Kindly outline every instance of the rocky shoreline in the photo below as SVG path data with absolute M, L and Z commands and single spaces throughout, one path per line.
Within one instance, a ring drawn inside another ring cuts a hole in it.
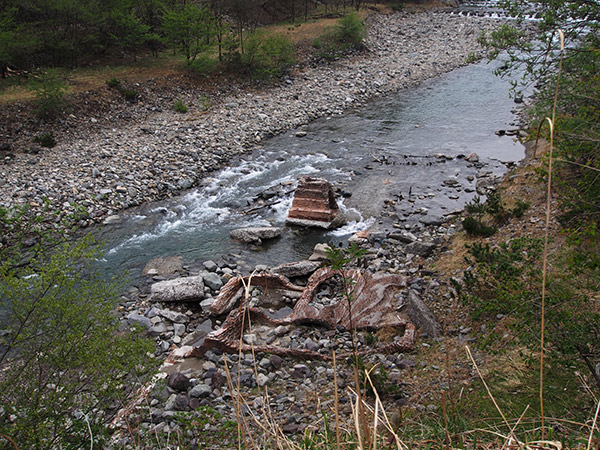
M 12 149 L 2 157 L 0 168 L 0 204 L 4 206 L 28 204 L 35 209 L 41 207 L 47 198 L 52 211 L 67 215 L 83 207 L 87 216 L 79 224 L 85 226 L 99 222 L 118 211 L 149 201 L 170 197 L 199 184 L 206 174 L 223 166 L 231 159 L 251 150 L 254 145 L 269 137 L 305 124 L 319 117 L 340 114 L 349 108 L 359 106 L 368 99 L 409 87 L 465 64 L 468 56 L 481 50 L 476 40 L 481 32 L 499 26 L 498 20 L 456 16 L 441 12 L 371 14 L 367 20 L 368 36 L 366 42 L 368 52 L 329 64 L 300 68 L 278 84 L 255 90 L 230 86 L 212 95 L 208 112 L 194 105 L 186 116 L 172 111 L 172 99 L 157 99 L 149 86 L 142 90 L 139 103 L 130 106 L 128 113 L 93 117 L 69 117 L 63 122 L 64 131 L 57 146 L 52 149 Z M 174 86 L 178 96 L 187 104 L 196 105 L 203 94 L 193 88 L 183 92 Z M 125 114 L 129 120 L 118 119 Z
M 119 310 L 122 331 L 137 325 L 156 340 L 156 357 L 165 361 L 156 385 L 119 421 L 118 426 L 136 428 L 135 436 L 123 435 L 114 442 L 118 448 L 128 448 L 136 437 L 176 435 L 187 445 L 207 445 L 211 448 L 230 448 L 236 443 L 234 434 L 222 441 L 219 437 L 228 421 L 236 421 L 236 411 L 227 383 L 227 370 L 240 382 L 239 393 L 247 403 L 243 413 L 251 423 L 253 416 L 276 423 L 285 435 L 294 436 L 307 430 L 318 432 L 323 407 L 331 414 L 334 370 L 330 358 L 332 350 L 341 356 L 352 351 L 353 332 L 341 326 L 334 328 L 312 324 L 294 324 L 275 326 L 262 322 L 256 322 L 244 329 L 243 342 L 254 350 L 231 354 L 208 345 L 199 355 L 192 350 L 203 344 L 208 335 L 220 329 L 229 319 L 214 307 L 229 281 L 244 274 L 236 260 L 223 259 L 186 264 L 179 256 L 151 260 L 144 270 L 145 278 L 141 285 L 132 288 L 123 296 Z M 444 344 L 440 333 L 456 336 L 457 342 L 464 343 L 470 339 L 468 327 L 448 327 L 445 319 L 441 325 L 433 315 L 445 318 L 457 304 L 449 280 L 439 280 L 429 268 L 440 251 L 446 250 L 456 225 L 446 224 L 424 228 L 417 234 L 401 230 L 391 233 L 373 233 L 352 238 L 367 252 L 350 267 L 363 267 L 364 273 L 397 277 L 402 282 L 393 289 L 392 311 L 418 326 L 419 334 L 414 350 Z M 423 411 L 436 409 L 435 389 L 448 383 L 447 375 L 437 366 L 408 351 L 385 351 L 401 341 L 404 327 L 389 327 L 376 331 L 361 331 L 355 336 L 365 367 L 376 367 L 379 392 L 390 412 L 405 406 Z M 299 301 L 300 292 L 257 287 L 249 289 L 248 303 L 272 317 L 284 317 Z M 277 267 L 257 267 L 257 274 L 288 274 L 299 290 L 310 283 L 310 276 L 320 265 L 324 257 L 323 248 L 316 248 L 312 264 L 305 262 Z M 340 415 L 347 421 L 351 415 L 353 399 L 346 387 L 353 386 L 353 370 L 348 358 L 340 358 L 336 371 L 340 400 Z M 316 294 L 311 306 L 321 310 L 342 301 L 326 286 Z M 436 387 L 431 391 L 419 392 L 411 380 L 414 367 L 432 374 L 421 384 Z M 189 423 L 203 418 L 207 423 L 204 429 L 189 428 Z M 265 345 L 288 350 L 280 354 L 260 351 Z M 466 369 L 461 361 L 452 361 L 452 369 L 458 372 Z M 325 359 L 309 357 L 309 353 L 321 354 Z M 249 426 L 262 435 L 256 423 Z M 265 405 L 269 410 L 269 417 L 263 417 Z

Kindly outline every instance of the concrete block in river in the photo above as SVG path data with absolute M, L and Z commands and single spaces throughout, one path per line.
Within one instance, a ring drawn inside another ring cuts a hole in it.
M 311 227 L 316 227 L 330 229 L 338 227 L 344 224 L 345 220 L 338 207 L 331 185 L 325 179 L 305 176 L 300 178 L 286 222 L 290 224 Z

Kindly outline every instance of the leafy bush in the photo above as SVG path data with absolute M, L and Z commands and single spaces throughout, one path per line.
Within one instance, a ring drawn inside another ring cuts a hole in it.
M 362 48 L 362 43 L 365 36 L 364 27 L 357 15 L 353 12 L 341 18 L 335 27 L 326 31 L 313 41 L 313 46 L 318 50 L 318 55 L 324 59 L 331 60 L 341 57 L 352 49 L 358 49 Z
M 207 55 L 199 55 L 190 65 L 190 69 L 196 74 L 202 76 L 208 76 L 215 72 L 219 65 L 218 61 L 214 59 Z
M 462 225 L 466 233 L 473 236 L 480 236 L 487 237 L 491 236 L 497 232 L 497 227 L 491 226 L 485 224 L 479 220 L 472 217 L 473 216 L 468 216 L 463 220 Z
M 49 148 L 53 148 L 56 144 L 57 143 L 55 138 L 52 132 L 49 132 L 39 136 L 34 137 L 34 142 L 37 143 L 43 147 Z
M 356 13 L 354 12 L 348 14 L 340 19 L 336 28 L 336 36 L 341 41 L 349 44 L 355 48 L 360 48 L 365 37 L 364 27 L 360 19 Z
M 23 448 L 79 448 L 89 445 L 88 425 L 95 430 L 95 436 L 98 441 L 120 405 L 127 402 L 127 397 L 150 377 L 154 363 L 147 356 L 154 348 L 154 343 L 132 334 L 118 334 L 118 323 L 112 316 L 118 301 L 118 285 L 106 282 L 89 264 L 100 255 L 90 239 L 86 238 L 74 244 L 63 244 L 53 250 L 52 255 L 40 254 L 37 258 L 29 260 L 26 266 L 20 268 L 20 254 L 15 261 L 5 250 L 2 257 L 10 256 L 0 267 L 0 298 L 4 299 L 0 320 L 0 398 L 5 413 L 0 419 L 0 434 L 11 436 Z
M 211 102 L 207 95 L 201 95 L 199 99 L 198 100 L 198 106 L 201 111 L 208 111 L 211 107 Z
M 494 247 L 477 243 L 469 247 L 469 256 L 467 260 L 473 269 L 465 273 L 461 298 L 470 305 L 472 317 L 477 320 L 496 319 L 499 314 L 506 317 L 506 323 L 519 344 L 529 347 L 533 353 L 539 350 L 540 341 L 542 272 L 541 267 L 542 239 L 518 238 Z M 548 346 L 554 351 L 548 353 L 556 363 L 570 366 L 578 360 L 588 369 L 596 384 L 600 389 L 600 378 L 595 370 L 596 363 L 600 362 L 600 347 L 597 337 L 600 333 L 600 311 L 586 288 L 581 289 L 581 281 L 577 276 L 581 268 L 562 264 L 559 260 L 554 262 L 565 271 L 548 274 L 546 294 L 546 337 Z M 501 327 L 490 330 L 483 343 L 487 345 L 497 345 Z M 587 275 L 581 278 L 586 283 Z
M 468 216 L 463 220 L 462 224 L 467 234 L 471 235 L 488 237 L 494 234 L 497 230 L 493 225 L 486 224 L 483 219 L 486 215 L 491 216 L 496 223 L 501 225 L 506 223 L 513 217 L 522 217 L 524 213 L 529 207 L 529 203 L 520 200 L 516 200 L 516 206 L 511 209 L 507 209 L 502 201 L 500 194 L 496 192 L 489 192 L 486 202 L 482 203 L 480 196 L 475 196 L 472 201 L 465 205 L 465 209 L 467 213 L 476 215 L 476 217 Z
M 393 11 L 400 11 L 404 10 L 405 6 L 405 3 L 402 1 L 395 1 L 389 4 L 389 5 Z
M 110 89 L 114 89 L 122 95 L 127 101 L 131 102 L 135 102 L 139 96 L 139 92 L 135 89 L 129 88 L 124 87 L 120 80 L 116 78 L 113 78 L 105 82 Z
M 113 89 L 120 90 L 121 88 L 121 82 L 120 80 L 116 78 L 112 78 L 112 79 L 106 81 L 108 88 Z
M 477 62 L 478 58 L 476 53 L 474 52 L 470 52 L 467 56 L 466 61 L 465 59 L 466 64 L 470 64 L 476 62 Z
M 63 79 L 53 70 L 49 70 L 30 79 L 28 88 L 35 93 L 37 106 L 36 112 L 39 118 L 46 119 L 56 117 L 64 112 L 68 104 L 65 98 L 67 90 L 67 86 Z
M 174 104 L 174 110 L 179 113 L 187 113 L 188 111 L 188 107 L 179 99 L 177 99 Z
M 253 76 L 258 78 L 281 77 L 296 61 L 295 48 L 288 36 L 281 34 L 268 34 L 263 31 L 257 31 L 248 38 L 245 48 L 245 52 L 242 58 L 242 62 L 249 68 Z
M 597 73 L 600 62 L 600 38 L 595 42 L 587 42 L 575 51 L 564 63 L 557 109 L 554 140 L 555 144 L 555 155 L 559 160 L 554 168 L 557 172 L 553 178 L 563 212 L 559 218 L 562 224 L 572 230 L 593 229 L 598 230 L 600 226 L 600 155 L 598 142 L 600 142 L 600 78 Z M 555 84 L 550 83 L 541 90 L 536 120 L 541 121 L 543 117 L 550 116 Z
M 123 88 L 125 89 L 120 89 L 119 91 L 124 97 L 127 101 L 132 102 L 132 103 L 136 101 L 139 95 L 139 93 L 137 90 L 128 88 Z

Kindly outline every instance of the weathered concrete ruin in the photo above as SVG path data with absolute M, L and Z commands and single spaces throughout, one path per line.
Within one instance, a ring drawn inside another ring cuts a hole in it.
M 372 347 L 362 353 L 402 352 L 412 350 L 414 346 L 415 326 L 397 313 L 394 294 L 407 287 L 406 279 L 402 276 L 382 273 L 374 274 L 364 273 L 358 270 L 335 270 L 328 268 L 319 268 L 309 279 L 305 288 L 296 287 L 283 276 L 272 274 L 263 274 L 250 277 L 237 277 L 230 280 L 222 289 L 216 301 L 211 307 L 211 312 L 218 315 L 229 312 L 225 321 L 220 328 L 208 334 L 201 345 L 189 350 L 186 356 L 200 356 L 209 349 L 216 348 L 228 352 L 260 351 L 285 356 L 301 356 L 328 360 L 329 355 L 306 349 L 296 349 L 267 345 L 249 345 L 240 338 L 245 334 L 251 332 L 251 327 L 258 324 L 272 326 L 314 324 L 333 329 L 341 327 L 345 329 L 372 330 L 388 327 L 396 328 L 400 337 L 390 344 Z M 273 290 L 302 291 L 302 295 L 289 315 L 281 319 L 273 319 L 259 307 L 251 307 L 245 304 L 244 286 L 259 286 Z M 324 287 L 329 290 L 328 284 L 345 285 L 352 289 L 352 298 L 350 302 L 341 294 L 328 304 L 319 304 L 319 291 Z
M 318 227 L 326 229 L 331 229 L 343 225 L 344 219 L 338 207 L 332 187 L 325 179 L 305 176 L 299 179 L 298 186 L 295 192 L 293 202 L 288 214 L 286 222 L 289 224 L 311 227 Z

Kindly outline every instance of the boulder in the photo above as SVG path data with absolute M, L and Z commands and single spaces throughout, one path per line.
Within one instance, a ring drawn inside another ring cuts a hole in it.
M 416 241 L 406 245 L 405 250 L 410 253 L 416 254 L 416 255 L 424 257 L 428 257 L 432 255 L 436 247 L 435 243 L 428 242 L 424 242 Z
M 206 384 L 202 383 L 195 386 L 191 389 L 189 393 L 191 397 L 196 398 L 205 398 L 209 396 L 210 396 L 211 392 L 212 392 L 211 387 Z
M 317 227 L 327 229 L 331 229 L 336 228 L 344 224 L 345 220 L 338 207 L 333 190 L 330 184 L 325 179 L 305 176 L 300 178 L 294 196 L 293 202 L 288 214 L 286 222 L 289 224 L 311 227 Z
M 472 162 L 474 163 L 479 162 L 480 159 L 478 154 L 476 153 L 471 153 L 465 158 L 467 162 Z
M 140 314 L 132 312 L 132 313 L 128 314 L 127 317 L 127 323 L 131 326 L 140 326 L 149 329 L 152 327 L 152 323 L 150 319 Z
M 271 269 L 271 272 L 276 274 L 281 275 L 287 278 L 291 278 L 305 276 L 312 274 L 316 270 L 320 267 L 320 262 L 305 260 L 291 263 L 282 264 L 278 266 Z
M 150 301 L 161 302 L 185 302 L 201 300 L 204 298 L 204 285 L 202 276 L 196 276 L 192 277 L 185 277 L 154 283 L 151 287 L 151 292 Z
M 247 243 L 260 243 L 264 240 L 273 239 L 279 237 L 281 234 L 281 229 L 276 227 L 249 227 L 233 230 L 230 233 L 231 238 Z
M 213 272 L 208 272 L 203 274 L 202 275 L 204 283 L 204 284 L 214 291 L 218 291 L 223 285 L 224 283 L 221 277 L 217 274 Z
M 185 323 L 189 322 L 189 317 L 184 314 L 177 312 L 169 310 L 164 309 L 162 310 L 157 310 L 157 314 L 166 319 L 174 323 Z
M 394 231 L 390 233 L 388 237 L 395 240 L 408 244 L 413 242 L 417 240 L 417 237 L 413 234 L 409 232 L 403 231 L 401 231 L 397 230 L 399 231 Z
M 170 374 L 167 381 L 169 387 L 177 391 L 185 391 L 191 386 L 191 382 L 187 376 L 180 372 L 175 372 Z
M 431 215 L 430 217 L 429 215 L 419 218 L 419 222 L 427 226 L 438 226 L 443 225 L 444 221 L 443 217 L 435 215 Z
M 406 301 L 406 311 L 413 323 L 424 332 L 433 337 L 440 337 L 442 333 L 442 327 L 432 312 L 423 301 L 415 290 L 409 289 Z
M 312 255 L 309 257 L 309 261 L 324 261 L 328 260 L 327 252 L 330 247 L 330 246 L 326 244 L 319 243 L 314 246 Z

